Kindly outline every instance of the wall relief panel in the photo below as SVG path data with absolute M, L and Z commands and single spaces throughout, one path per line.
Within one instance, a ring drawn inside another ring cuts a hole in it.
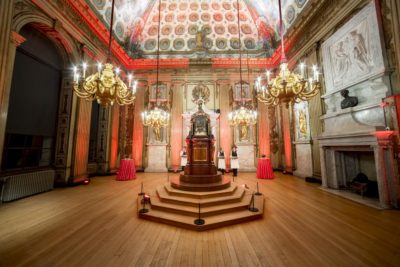
M 324 71 L 326 86 L 326 92 L 329 94 L 348 87 L 375 76 L 383 73 L 385 70 L 380 33 L 376 12 L 375 4 L 372 2 L 350 20 L 328 39 L 322 44 L 322 48 L 324 61 Z

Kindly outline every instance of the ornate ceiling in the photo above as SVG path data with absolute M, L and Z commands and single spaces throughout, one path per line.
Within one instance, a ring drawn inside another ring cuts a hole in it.
M 160 54 L 164 57 L 173 58 L 192 57 L 199 52 L 198 41 L 202 42 L 202 51 L 210 57 L 237 57 L 239 44 L 238 37 L 237 8 L 237 0 L 161 0 L 161 19 Z M 132 58 L 153 58 L 157 50 L 158 16 L 158 0 L 116 0 L 116 5 L 114 25 L 114 34 L 119 43 L 124 47 L 128 55 Z M 253 57 L 270 57 L 277 47 L 279 22 L 278 0 L 239 0 L 239 11 L 242 47 Z M 283 12 L 285 28 L 289 28 L 309 0 L 282 0 Z M 85 0 L 90 7 L 101 20 L 108 28 L 111 15 L 111 0 Z

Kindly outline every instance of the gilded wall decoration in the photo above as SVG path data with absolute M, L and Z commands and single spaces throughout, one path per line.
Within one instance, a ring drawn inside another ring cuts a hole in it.
M 209 102 L 210 98 L 210 90 L 207 86 L 203 84 L 198 84 L 200 85 L 195 86 L 192 91 L 192 101 L 193 103 L 197 103 L 197 102 L 200 98 L 203 99 L 204 103 L 205 103 Z
M 185 110 L 190 110 L 198 108 L 196 103 L 198 99 L 202 98 L 204 102 L 204 106 L 211 110 L 215 110 L 215 83 L 208 81 L 202 82 L 188 82 L 185 86 L 185 97 L 184 95 L 185 101 Z
M 309 121 L 308 106 L 307 102 L 299 102 L 301 103 L 297 103 L 294 105 L 295 125 L 295 132 L 296 140 L 309 140 L 310 136 L 309 131 Z

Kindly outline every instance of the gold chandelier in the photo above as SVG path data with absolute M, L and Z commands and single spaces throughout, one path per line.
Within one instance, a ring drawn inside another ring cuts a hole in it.
M 157 68 L 156 77 L 155 94 L 156 98 L 155 105 L 151 110 L 142 112 L 142 121 L 144 126 L 152 126 L 157 141 L 161 141 L 161 128 L 167 126 L 169 121 L 170 115 L 166 110 L 159 106 L 158 95 L 160 94 L 159 71 L 159 54 L 160 32 L 160 25 L 161 17 L 160 18 L 161 11 L 161 1 L 159 1 L 158 31 L 157 54 Z
M 240 133 L 241 139 L 247 139 L 247 127 L 255 125 L 257 122 L 257 112 L 251 109 L 246 107 L 245 102 L 243 98 L 243 90 L 242 69 L 242 65 L 241 42 L 241 35 L 239 30 L 239 60 L 240 82 L 240 86 L 241 104 L 237 109 L 233 111 L 228 114 L 228 121 L 231 126 L 240 126 Z M 239 1 L 237 0 L 237 11 L 238 29 L 242 29 L 240 28 L 239 9 Z
M 156 106 L 156 107 L 152 109 L 149 111 L 142 112 L 142 121 L 144 126 L 150 126 L 153 128 L 156 138 L 157 141 L 161 141 L 161 128 L 162 128 L 168 125 L 170 114 L 164 110 Z
M 279 74 L 275 78 L 271 79 L 271 71 L 266 71 L 266 81 L 259 76 L 255 85 L 257 93 L 257 100 L 270 106 L 278 105 L 280 103 L 284 103 L 288 105 L 293 102 L 298 102 L 307 100 L 316 95 L 320 92 L 321 85 L 319 81 L 319 72 L 317 66 L 312 66 L 313 73 L 313 77 L 305 78 L 305 63 L 300 63 L 300 74 L 297 74 L 289 70 L 284 50 L 284 43 L 282 27 L 281 0 L 279 0 L 280 26 L 280 32 L 282 55 Z
M 251 110 L 243 106 L 240 106 L 239 108 L 229 113 L 228 116 L 229 121 L 232 126 L 243 125 L 255 125 L 257 122 L 257 111 Z
M 103 66 L 102 62 L 97 64 L 97 72 L 87 77 L 86 74 L 88 66 L 85 62 L 81 64 L 81 68 L 74 66 L 73 70 L 74 74 L 73 87 L 74 91 L 78 97 L 91 101 L 96 99 L 99 104 L 103 106 L 112 106 L 115 102 L 121 105 L 128 105 L 134 102 L 135 98 L 137 83 L 136 81 L 132 82 L 132 75 L 128 74 L 128 85 L 119 77 L 120 71 L 119 67 L 114 67 L 111 63 L 111 55 L 112 31 L 114 12 L 114 0 L 112 2 L 112 8 L 110 26 L 110 31 L 107 63 Z

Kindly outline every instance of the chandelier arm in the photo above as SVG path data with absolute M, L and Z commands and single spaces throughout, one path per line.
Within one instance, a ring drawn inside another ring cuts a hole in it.
M 78 84 L 74 84 L 73 87 L 73 89 L 78 96 L 82 98 L 86 98 L 91 96 L 92 94 L 86 91 L 87 90 L 83 91 L 81 90 Z
M 297 86 L 293 86 L 293 93 L 296 95 L 303 94 L 305 91 L 306 85 L 306 81 L 302 80 L 298 81 L 300 80 L 295 79 L 295 85 Z M 298 78 L 297 76 L 296 78 Z M 298 86 L 299 85 L 301 86 Z
M 81 92 L 76 92 L 75 90 L 75 94 L 76 93 L 78 97 L 86 99 L 90 99 L 91 97 L 91 95 L 86 93 L 82 94 Z
M 310 98 L 316 96 L 319 92 L 319 86 L 314 86 L 312 91 L 308 92 L 305 92 L 299 95 L 306 97 L 306 98 Z
M 280 92 L 279 88 L 277 91 L 273 86 L 269 86 L 268 84 L 268 90 L 266 90 L 266 94 L 273 98 L 278 98 L 279 96 L 279 92 Z
M 97 90 L 96 86 L 93 86 L 93 81 L 96 77 L 97 73 L 96 75 L 92 75 L 87 78 L 83 80 L 81 85 L 84 90 L 90 94 L 95 94 Z
M 273 105 L 271 104 L 277 105 L 275 104 L 274 103 L 277 98 L 270 97 L 270 96 L 265 97 L 261 96 L 259 96 L 257 97 L 258 101 L 259 101 L 267 105 Z

